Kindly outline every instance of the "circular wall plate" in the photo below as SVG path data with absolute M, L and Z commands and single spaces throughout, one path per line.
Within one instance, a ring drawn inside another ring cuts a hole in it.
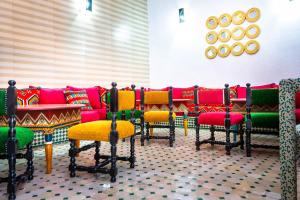
M 218 21 L 217 17 L 213 16 L 209 17 L 206 21 L 206 25 L 208 29 L 215 29 L 218 25 Z
M 252 24 L 248 26 L 246 30 L 246 36 L 251 39 L 253 39 L 259 36 L 261 31 L 260 30 L 259 26 L 255 24 Z
M 239 11 L 234 12 L 232 16 L 232 23 L 236 25 L 240 25 L 241 24 L 245 21 L 246 15 L 244 12 L 239 10 Z
M 231 36 L 231 32 L 227 29 L 223 29 L 221 30 L 220 31 L 218 37 L 221 42 L 226 42 L 230 40 Z
M 209 32 L 208 32 L 206 36 L 206 40 L 208 44 L 214 44 L 218 39 L 218 35 L 215 31 L 211 31 Z
M 235 56 L 240 56 L 244 51 L 244 46 L 243 44 L 239 42 L 235 42 L 231 47 L 231 54 Z
M 252 8 L 250 9 L 249 9 L 246 15 L 246 20 L 249 22 L 257 22 L 255 21 L 259 20 L 260 16 L 260 10 L 257 8 Z
M 244 38 L 245 34 L 245 30 L 240 26 L 236 26 L 234 29 L 232 29 L 231 37 L 235 40 L 240 40 Z
M 250 40 L 246 43 L 245 48 L 246 53 L 250 54 L 254 54 L 258 52 L 260 48 L 260 46 L 258 42 L 254 40 Z
M 215 58 L 218 52 L 218 51 L 214 46 L 211 46 L 207 47 L 205 51 L 205 55 L 208 59 L 212 59 Z
M 231 16 L 229 14 L 225 13 L 226 14 L 222 14 L 219 18 L 219 24 L 221 27 L 225 27 L 229 26 L 232 20 Z
M 218 50 L 218 54 L 219 56 L 224 58 L 225 57 L 226 57 L 230 54 L 231 50 L 229 45 L 225 44 L 223 44 L 219 46 Z

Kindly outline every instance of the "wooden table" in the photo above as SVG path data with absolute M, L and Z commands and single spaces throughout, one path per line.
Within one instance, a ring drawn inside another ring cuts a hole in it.
M 245 114 L 246 112 L 246 98 L 233 98 L 231 99 L 232 105 L 232 112 L 241 112 L 239 113 Z
M 81 109 L 84 105 L 80 104 L 40 104 L 38 105 L 18 106 L 16 114 L 16 126 L 29 128 L 34 131 L 41 131 L 44 133 L 45 143 L 46 165 L 46 173 L 50 174 L 52 170 L 52 154 L 53 150 L 52 143 L 52 139 L 55 128 L 56 129 L 68 126 L 71 126 L 80 123 L 81 117 L 80 113 Z M 0 126 L 7 126 L 9 120 L 5 117 L 0 117 Z

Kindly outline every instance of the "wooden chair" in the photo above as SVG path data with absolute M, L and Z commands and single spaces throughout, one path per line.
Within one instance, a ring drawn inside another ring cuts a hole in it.
M 212 145 L 217 144 L 221 145 L 225 145 L 226 154 L 229 155 L 232 148 L 240 145 L 242 150 L 244 147 L 243 132 L 242 125 L 244 121 L 244 116 L 240 113 L 230 112 L 230 92 L 229 85 L 225 83 L 224 96 L 225 104 L 226 108 L 226 112 L 205 112 L 199 113 L 198 110 L 199 105 L 198 101 L 198 97 L 201 98 L 201 96 L 198 96 L 198 86 L 195 86 L 194 95 L 195 112 L 197 117 L 196 120 L 196 141 L 195 143 L 197 152 L 200 149 L 200 145 L 203 144 L 208 143 Z M 200 129 L 200 125 L 210 125 L 210 129 L 211 135 L 209 139 L 201 140 L 200 142 L 200 134 L 199 136 Z M 230 133 L 234 131 L 231 127 L 239 125 L 240 141 L 236 142 L 230 142 Z M 215 141 L 215 131 L 224 131 L 224 129 L 218 129 L 214 126 L 224 126 L 226 134 L 226 141 Z
M 172 87 L 169 87 L 168 91 L 144 91 L 143 86 L 141 89 L 141 112 L 142 110 L 141 117 L 141 145 L 144 146 L 144 142 L 145 138 L 148 142 L 151 139 L 168 139 L 170 147 L 173 147 L 173 143 L 175 140 L 175 121 L 176 115 L 173 111 Z M 169 136 L 159 136 L 149 135 L 149 129 L 153 128 L 169 128 Z M 145 111 L 145 105 L 166 105 L 167 103 L 169 111 Z M 146 139 L 144 131 L 145 122 L 146 124 Z M 167 125 L 163 124 L 157 124 L 160 123 L 168 123 Z
M 32 142 L 34 137 L 34 133 L 28 128 L 15 127 L 16 123 L 16 116 L 15 118 L 16 111 L 17 99 L 16 94 L 15 81 L 12 80 L 8 82 L 9 86 L 7 90 L 0 90 L 0 116 L 8 116 L 8 127 L 0 127 L 0 159 L 7 159 L 9 168 L 8 173 L 8 177 L 4 178 L 0 178 L 0 182 L 8 182 L 7 189 L 8 199 L 16 199 L 16 182 L 24 182 L 28 180 L 32 180 L 34 171 L 33 161 L 33 157 Z M 27 168 L 25 173 L 16 176 L 16 159 L 27 159 Z M 26 148 L 26 153 L 19 152 L 19 150 L 23 149 Z
M 111 182 L 115 182 L 117 173 L 118 173 L 116 162 L 117 160 L 128 161 L 130 162 L 130 168 L 134 168 L 135 160 L 135 153 L 134 149 L 135 137 L 135 121 L 134 117 L 135 107 L 135 86 L 132 84 L 132 91 L 121 91 L 116 88 L 117 84 L 112 82 L 112 88 L 110 91 L 110 112 L 112 112 L 112 120 L 103 120 L 85 123 L 71 127 L 68 131 L 68 135 L 70 142 L 70 151 L 69 149 L 70 162 L 69 169 L 71 177 L 75 177 L 76 171 L 86 171 L 90 173 L 97 173 L 97 172 L 110 174 L 111 178 Z M 80 166 L 76 164 L 76 155 L 82 151 L 87 150 L 91 148 L 95 148 L 95 165 L 87 167 L 85 166 Z M 117 156 L 117 143 L 119 139 L 130 138 L 130 157 L 123 157 Z M 111 155 L 100 155 L 100 142 L 110 142 L 111 146 Z M 131 117 L 130 121 L 124 120 L 117 120 L 117 112 L 124 110 L 131 110 Z M 84 140 L 95 141 L 91 144 L 89 144 L 82 147 L 76 147 L 75 143 L 77 140 Z M 111 168 L 104 167 L 110 163 L 111 164 Z M 103 159 L 102 163 L 99 159 Z

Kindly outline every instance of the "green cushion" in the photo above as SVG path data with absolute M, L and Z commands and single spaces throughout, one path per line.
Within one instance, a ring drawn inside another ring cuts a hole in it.
M 125 113 L 125 119 L 128 120 L 131 118 L 131 112 L 130 110 L 126 110 Z M 141 114 L 141 111 L 139 110 L 135 110 L 134 117 L 135 118 L 140 118 Z M 120 120 L 122 115 L 122 112 L 120 111 L 118 112 L 117 113 L 117 119 Z M 108 113 L 107 114 L 107 119 L 109 119 L 109 121 L 112 117 L 112 113 L 110 112 Z
M 255 89 L 253 90 L 252 91 L 252 104 L 255 105 L 260 105 L 258 106 L 267 105 L 278 105 L 279 103 L 279 90 L 277 89 Z
M 279 128 L 279 113 L 277 112 L 259 112 L 255 113 L 251 113 L 251 115 L 252 127 L 273 128 Z
M 34 132 L 27 128 L 17 127 L 16 128 L 16 138 L 18 142 L 18 149 L 22 149 L 26 147 L 26 145 L 32 142 L 34 138 Z M 6 151 L 5 149 L 5 145 L 8 138 L 8 132 L 9 128 L 7 127 L 0 127 L 0 153 L 4 153 Z
M 0 116 L 6 115 L 6 110 L 7 102 L 6 104 L 7 96 L 6 90 L 0 90 Z

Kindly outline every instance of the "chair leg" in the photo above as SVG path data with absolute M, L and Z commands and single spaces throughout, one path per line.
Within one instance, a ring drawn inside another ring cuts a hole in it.
M 96 146 L 95 149 L 95 153 L 94 157 L 95 161 L 95 166 L 98 166 L 100 162 L 99 163 L 100 157 L 100 147 L 101 143 L 99 141 L 95 141 Z
M 215 134 L 214 136 L 215 131 L 215 127 L 216 126 L 212 125 L 210 127 L 211 136 L 210 141 L 211 139 L 211 146 L 214 146 L 215 142 Z
M 149 122 L 147 122 L 146 125 L 146 139 L 149 143 Z
M 230 155 L 231 146 L 230 141 L 230 127 L 226 127 L 225 129 L 226 133 L 226 146 L 225 144 L 226 155 Z
M 110 172 L 111 178 L 111 182 L 116 182 L 116 176 L 118 172 L 116 164 L 117 159 L 116 154 L 117 149 L 116 144 L 115 142 L 111 142 L 111 168 Z
M 200 149 L 200 135 L 199 137 L 200 125 L 198 124 L 196 124 L 196 140 L 195 144 L 196 146 L 196 150 L 199 151 Z
M 246 129 L 246 155 L 247 157 L 251 157 L 251 130 L 247 128 Z
M 31 143 L 27 145 L 26 160 L 27 158 L 27 167 L 26 172 L 28 176 L 28 180 L 33 180 L 33 175 L 34 171 L 33 160 L 34 155 L 33 152 L 32 145 Z
M 141 120 L 141 127 L 140 125 L 141 131 L 141 136 L 140 140 L 141 142 L 141 146 L 144 146 L 145 135 L 144 134 L 144 124 Z
M 8 162 L 9 166 L 8 179 L 8 183 L 7 188 L 8 198 L 9 200 L 13 200 L 16 199 L 16 172 L 15 168 L 16 164 L 16 158 L 15 149 L 12 149 L 13 145 L 8 149 Z
M 70 140 L 70 148 L 69 152 L 70 160 L 69 170 L 70 172 L 70 177 L 75 177 L 76 173 L 76 155 L 75 140 Z
M 173 124 L 171 121 L 169 124 L 170 128 L 169 126 L 169 146 L 172 147 L 173 147 L 173 140 L 174 142 L 173 133 Z
M 240 144 L 241 142 L 240 146 L 240 149 L 244 150 L 244 132 L 242 123 L 239 127 L 240 139 Z
M 134 168 L 135 166 L 135 159 L 136 161 L 135 154 L 135 139 L 133 135 L 130 139 L 130 168 Z

